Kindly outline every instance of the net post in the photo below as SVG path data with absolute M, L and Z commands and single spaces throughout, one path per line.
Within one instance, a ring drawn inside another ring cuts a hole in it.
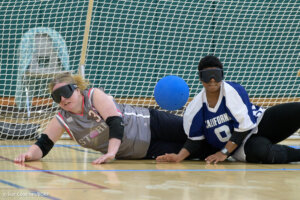
M 79 69 L 78 71 L 80 75 L 84 78 L 85 78 L 84 69 L 85 62 L 86 56 L 87 45 L 88 41 L 90 26 L 92 13 L 93 7 L 93 0 L 89 0 L 88 8 L 87 13 L 85 27 L 84 36 L 82 46 L 81 56 L 80 61 Z

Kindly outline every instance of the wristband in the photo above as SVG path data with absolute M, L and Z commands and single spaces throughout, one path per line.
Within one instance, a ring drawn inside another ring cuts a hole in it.
M 224 147 L 221 151 L 221 153 L 227 156 L 231 155 L 230 154 L 230 153 L 227 148 Z

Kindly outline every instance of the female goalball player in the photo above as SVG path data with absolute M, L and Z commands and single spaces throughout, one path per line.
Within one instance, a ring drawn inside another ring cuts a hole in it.
M 178 153 L 187 139 L 183 129 L 182 117 L 177 116 L 164 112 L 152 109 L 137 107 L 124 104 L 119 104 L 114 101 L 113 97 L 106 94 L 101 89 L 95 88 L 87 89 L 88 83 L 81 76 L 77 75 L 73 76 L 67 72 L 56 77 L 50 84 L 51 95 L 54 101 L 59 104 L 61 110 L 48 124 L 44 132 L 35 144 L 31 146 L 27 152 L 20 155 L 15 159 L 15 162 L 21 162 L 33 160 L 37 160 L 45 156 L 50 151 L 54 144 L 61 136 L 64 131 L 67 131 L 79 145 L 99 151 L 104 154 L 93 162 L 95 164 L 101 164 L 112 160 L 116 158 L 121 159 L 128 159 L 155 158 L 166 153 Z
M 229 155 L 237 160 L 258 163 L 287 163 L 296 161 L 300 161 L 300 149 L 295 149 L 285 145 L 276 144 L 287 138 L 294 133 L 300 128 L 300 102 L 287 103 L 271 107 L 265 110 L 259 106 L 253 105 L 250 101 L 247 93 L 241 85 L 223 80 L 223 65 L 216 56 L 207 56 L 202 58 L 198 66 L 199 76 L 204 87 L 202 90 L 187 107 L 183 117 L 185 131 L 188 136 L 188 139 L 183 148 L 178 154 L 168 154 L 157 157 L 156 161 L 180 162 L 194 152 L 199 150 L 202 154 L 201 158 L 206 160 L 209 163 L 217 163 L 225 160 Z

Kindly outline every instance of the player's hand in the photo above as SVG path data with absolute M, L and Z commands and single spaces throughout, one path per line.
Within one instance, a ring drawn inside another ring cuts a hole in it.
M 179 162 L 179 159 L 177 154 L 171 153 L 173 154 L 168 154 L 162 155 L 157 157 L 156 160 L 158 162 Z
M 115 154 L 111 154 L 107 153 L 108 154 L 105 154 L 92 162 L 94 164 L 101 164 L 110 162 L 114 160 L 115 158 Z
M 21 154 L 13 160 L 15 161 L 13 162 L 19 163 L 23 163 L 32 159 L 32 154 L 28 152 Z
M 213 163 L 216 164 L 219 162 L 221 162 L 227 159 L 227 155 L 225 155 L 221 152 L 220 151 L 216 153 L 211 155 L 206 158 L 205 157 L 205 161 L 209 164 Z

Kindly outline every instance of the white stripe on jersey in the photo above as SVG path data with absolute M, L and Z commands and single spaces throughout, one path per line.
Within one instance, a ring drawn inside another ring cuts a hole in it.
M 234 128 L 234 130 L 238 132 L 242 132 L 247 131 L 256 127 L 256 123 L 253 123 L 253 122 L 248 114 L 248 109 L 244 102 L 243 101 L 241 95 L 244 95 L 238 93 L 237 90 L 227 83 L 223 81 L 224 89 L 224 94 L 226 101 L 226 106 L 234 117 L 239 123 L 239 127 L 238 128 Z M 252 110 L 249 111 L 252 112 Z
M 195 137 L 189 137 L 190 140 L 202 140 L 206 138 L 202 135 L 203 136 Z
M 94 105 L 92 103 L 92 99 L 91 99 L 93 95 L 94 91 L 94 88 L 91 88 L 89 91 L 88 95 L 89 103 L 90 105 Z
M 74 135 L 69 127 L 65 122 L 63 118 L 58 114 L 56 114 L 56 118 L 66 127 L 63 128 L 68 129 L 66 131 L 68 132 L 72 135 L 73 139 L 77 140 L 76 139 L 74 136 Z
M 203 103 L 203 96 L 204 90 L 202 90 L 189 104 L 186 109 L 184 113 L 183 120 L 184 130 L 188 137 L 189 135 L 189 134 L 193 119 L 198 112 L 201 108 L 203 106 L 202 101 Z M 204 136 L 199 136 L 201 137 L 192 137 L 189 139 L 196 140 L 200 140 L 204 139 Z M 200 102 L 202 103 L 199 103 Z
M 150 118 L 150 115 L 145 115 L 133 113 L 124 112 L 124 115 L 134 116 L 139 117 L 146 118 Z

